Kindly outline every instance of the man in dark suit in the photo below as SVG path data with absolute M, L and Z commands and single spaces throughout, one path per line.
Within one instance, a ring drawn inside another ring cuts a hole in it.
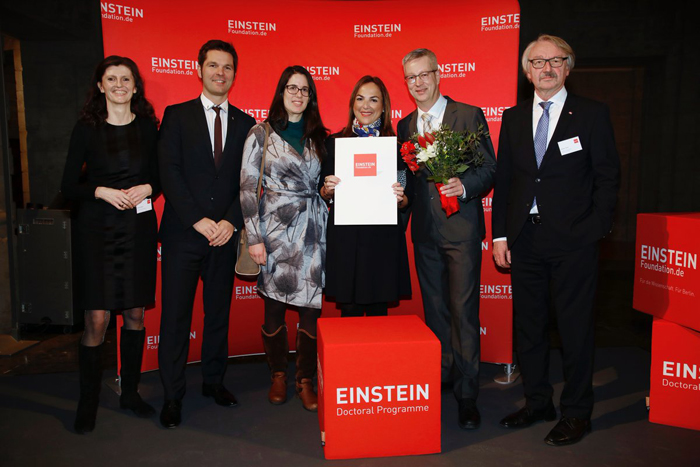
M 479 387 L 478 379 L 480 354 L 479 331 L 479 316 L 481 245 L 485 232 L 482 198 L 491 188 L 495 170 L 495 161 L 493 147 L 489 136 L 481 139 L 480 150 L 484 157 L 483 166 L 470 168 L 459 177 L 452 177 L 440 190 L 449 197 L 458 197 L 460 210 L 448 218 L 441 206 L 440 197 L 434 182 L 427 180 L 429 173 L 424 167 L 415 174 L 415 194 L 412 210 L 411 230 L 417 271 L 422 295 L 426 323 L 440 340 L 442 349 L 442 382 L 453 381 L 453 391 L 459 403 L 458 423 L 462 428 L 475 429 L 480 425 L 480 415 L 476 405 Z M 403 58 L 404 75 L 409 91 L 416 101 L 417 109 L 398 123 L 398 137 L 401 142 L 407 141 L 414 134 L 437 129 L 442 123 L 455 131 L 477 131 L 480 124 L 488 131 L 488 125 L 480 108 L 457 102 L 442 96 L 439 90 L 440 75 L 435 54 L 428 49 L 416 49 Z
M 160 419 L 163 426 L 171 428 L 180 425 L 182 401 L 185 391 L 185 368 L 188 352 L 193 303 L 199 278 L 203 281 L 204 324 L 202 342 L 203 395 L 214 399 L 217 404 L 228 407 L 237 405 L 236 398 L 222 385 L 228 357 L 228 329 L 238 234 L 243 225 L 239 196 L 240 171 L 243 145 L 248 132 L 255 123 L 254 119 L 227 102 L 236 74 L 238 58 L 232 44 L 212 39 L 200 48 L 198 73 L 203 85 L 202 94 L 195 99 L 166 108 L 160 130 L 158 152 L 163 191 L 166 200 L 159 233 L 162 244 L 162 309 L 159 351 L 159 364 L 165 399 Z
M 590 420 L 593 407 L 594 301 L 597 285 L 598 241 L 611 231 L 619 181 L 619 161 L 608 109 L 605 105 L 567 93 L 564 83 L 574 64 L 574 52 L 562 38 L 544 35 L 527 46 L 522 58 L 522 68 L 535 89 L 534 97 L 504 112 L 499 142 L 498 166 L 493 203 L 494 258 L 498 266 L 512 269 L 513 300 L 517 355 L 523 380 L 526 406 L 503 419 L 500 425 L 510 428 L 526 427 L 540 420 L 554 421 L 557 413 L 552 401 L 553 390 L 549 380 L 549 347 L 548 322 L 550 302 L 554 308 L 561 337 L 565 383 L 560 402 L 562 418 L 544 440 L 549 445 L 567 445 L 578 441 L 591 429 Z

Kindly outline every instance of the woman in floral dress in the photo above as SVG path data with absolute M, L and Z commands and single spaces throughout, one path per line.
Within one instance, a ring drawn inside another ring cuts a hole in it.
M 289 66 L 282 72 L 266 121 L 253 127 L 249 133 L 244 149 L 241 176 L 241 199 L 250 255 L 261 268 L 257 287 L 265 302 L 265 322 L 262 327 L 262 337 L 272 377 L 272 383 L 268 398 L 271 403 L 280 404 L 286 401 L 286 377 L 288 342 L 285 318 L 287 307 L 291 305 L 300 313 L 296 345 L 296 391 L 306 410 L 317 410 L 317 396 L 312 387 L 316 368 L 316 322 L 321 313 L 325 255 L 325 229 L 328 211 L 318 192 L 318 185 L 322 160 L 325 153 L 324 140 L 329 134 L 320 117 L 315 86 L 309 72 L 301 66 Z M 256 194 L 266 137 L 267 143 L 262 182 L 263 194 L 258 202 Z

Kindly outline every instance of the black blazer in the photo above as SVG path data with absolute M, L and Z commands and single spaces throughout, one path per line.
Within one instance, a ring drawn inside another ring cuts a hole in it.
M 611 231 L 619 183 L 620 165 L 608 109 L 605 104 L 568 94 L 562 112 L 539 169 L 534 152 L 532 111 L 533 98 L 503 112 L 499 142 L 498 165 L 493 202 L 492 224 L 493 238 L 507 237 L 509 248 L 515 242 L 529 214 L 533 198 L 537 197 L 538 210 L 551 236 L 550 240 L 555 247 L 571 249 L 597 241 Z M 580 138 L 582 150 L 562 155 L 558 143 L 576 137 Z
M 159 133 L 158 153 L 162 187 L 166 202 L 159 231 L 161 239 L 179 235 L 192 235 L 196 232 L 191 227 L 205 216 L 217 222 L 224 218 L 240 230 L 243 225 L 239 196 L 240 186 L 240 174 L 243 146 L 248 132 L 255 123 L 254 119 L 229 103 L 227 118 L 227 133 L 221 166 L 217 171 L 212 155 L 213 151 L 204 108 L 199 97 L 193 100 L 166 107 Z
M 485 235 L 485 228 L 482 198 L 492 187 L 496 166 L 493 147 L 490 136 L 481 139 L 480 150 L 484 157 L 484 164 L 478 168 L 471 167 L 460 176 L 466 192 L 466 199 L 459 198 L 460 211 L 448 218 L 442 209 L 437 189 L 433 181 L 428 181 L 429 172 L 424 168 L 415 173 L 414 187 L 415 193 L 412 205 L 412 220 L 411 225 L 412 239 L 423 242 L 428 240 L 431 227 L 433 223 L 446 240 L 453 242 L 482 239 Z M 477 107 L 457 102 L 447 97 L 448 102 L 442 123 L 448 125 L 453 131 L 477 131 L 479 123 L 484 125 L 484 130 L 488 132 L 488 125 L 481 109 Z M 397 128 L 399 141 L 402 143 L 408 140 L 417 130 L 417 109 L 400 121 Z

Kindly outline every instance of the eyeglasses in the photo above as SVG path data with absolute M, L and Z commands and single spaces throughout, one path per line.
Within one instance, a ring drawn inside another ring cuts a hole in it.
M 301 87 L 301 88 L 295 85 L 286 85 L 285 87 L 287 92 L 292 95 L 296 95 L 300 90 L 301 92 L 303 97 L 308 97 L 310 93 L 310 88 L 308 87 Z
M 566 60 L 570 57 L 554 57 L 547 59 L 532 59 L 528 60 L 531 64 L 534 69 L 540 69 L 544 68 L 545 64 L 549 63 L 552 68 L 558 68 L 562 66 L 565 60 Z
M 406 76 L 404 78 L 406 82 L 410 85 L 412 85 L 417 81 L 415 80 L 419 79 L 423 82 L 425 82 L 429 77 L 433 73 L 437 71 L 437 69 L 433 70 L 432 70 L 425 72 L 420 73 L 416 75 L 412 75 Z

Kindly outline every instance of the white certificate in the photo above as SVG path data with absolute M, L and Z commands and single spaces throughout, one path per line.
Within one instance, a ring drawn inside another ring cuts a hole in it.
M 391 185 L 397 181 L 397 137 L 351 137 L 349 138 L 336 138 L 335 143 L 335 175 L 342 181 L 336 186 L 334 199 L 335 225 L 397 225 L 397 200 Z

